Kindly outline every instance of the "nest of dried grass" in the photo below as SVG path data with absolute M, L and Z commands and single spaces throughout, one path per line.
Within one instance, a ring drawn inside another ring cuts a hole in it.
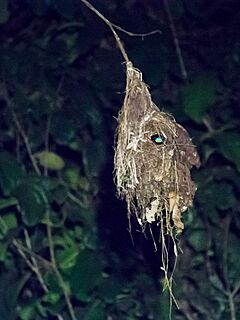
M 167 274 L 168 270 L 168 253 L 164 238 L 167 234 L 173 239 L 175 253 L 177 257 L 177 249 L 175 243 L 175 234 L 181 233 L 184 227 L 181 217 L 183 212 L 191 206 L 196 189 L 195 185 L 191 178 L 190 169 L 194 166 L 198 167 L 200 163 L 198 154 L 186 130 L 175 121 L 173 117 L 159 109 L 153 102 L 147 86 L 143 81 L 141 72 L 133 67 L 131 62 L 127 62 L 127 73 L 126 94 L 123 106 L 119 114 L 115 150 L 115 172 L 116 184 L 119 196 L 127 200 L 129 218 L 133 212 L 144 230 L 147 223 L 151 224 L 154 220 L 159 224 L 161 232 L 163 269 L 166 273 L 167 285 L 171 289 Z
M 194 166 L 200 166 L 199 157 L 195 147 L 192 143 L 187 131 L 175 121 L 173 117 L 166 113 L 161 111 L 153 102 L 147 86 L 143 81 L 141 72 L 133 67 L 130 61 L 127 65 L 127 75 L 126 94 L 123 106 L 119 114 L 116 142 L 115 165 L 116 183 L 119 195 L 127 200 L 129 216 L 132 213 L 136 214 L 139 223 L 143 226 L 154 221 L 160 221 L 165 227 L 165 232 L 169 234 L 174 226 L 176 233 L 181 233 L 184 227 L 181 218 L 182 213 L 191 206 L 196 189 L 194 182 L 191 180 L 190 169 Z

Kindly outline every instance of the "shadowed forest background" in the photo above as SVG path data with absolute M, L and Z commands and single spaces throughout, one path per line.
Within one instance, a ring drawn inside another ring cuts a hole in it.
M 0 0 L 0 320 L 81 320 L 169 320 L 169 299 L 167 291 L 162 292 L 161 251 L 156 252 L 149 232 L 143 233 L 132 218 L 132 240 L 128 230 L 127 208 L 124 202 L 117 199 L 113 178 L 114 131 L 117 125 L 116 119 L 124 98 L 125 82 L 125 64 L 109 28 L 79 0 Z M 163 110 L 172 114 L 189 132 L 198 148 L 202 164 L 200 169 L 193 172 L 193 177 L 198 187 L 193 207 L 184 214 L 185 231 L 180 237 L 180 246 L 184 252 L 179 256 L 173 289 L 181 310 L 174 308 L 172 318 L 178 320 L 240 320 L 240 252 L 239 248 L 240 232 L 240 124 L 240 2 L 236 0 L 168 0 L 170 19 L 163 0 L 92 0 L 92 4 L 113 23 L 133 33 L 146 33 L 158 29 L 162 32 L 143 37 L 131 36 L 117 30 L 134 65 L 141 70 L 145 81 L 149 86 L 153 100 Z M 174 25 L 182 53 L 177 52 L 172 31 Z M 185 78 L 178 60 L 182 58 L 187 74 Z M 156 237 L 159 228 L 152 228 Z

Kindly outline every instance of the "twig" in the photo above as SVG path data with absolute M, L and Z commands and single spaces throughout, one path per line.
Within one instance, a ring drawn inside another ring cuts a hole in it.
M 70 192 L 67 192 L 67 194 L 68 198 L 72 200 L 74 202 L 79 206 L 82 208 L 87 208 L 88 204 L 89 203 L 84 203 L 84 201 L 82 201 Z
M 224 278 L 226 285 L 226 293 L 228 298 L 229 308 L 230 308 L 231 320 L 237 320 L 236 315 L 236 310 L 234 300 L 234 295 L 231 289 L 231 286 L 229 281 L 228 264 L 228 246 L 229 230 L 231 222 L 231 216 L 226 217 L 224 235 L 223 254 L 223 270 Z
M 49 138 L 50 130 L 51 122 L 51 118 L 50 114 L 47 118 L 46 126 L 45 141 L 45 151 L 47 151 L 48 153 L 49 149 Z M 44 176 L 47 176 L 48 174 L 48 167 L 46 166 L 44 166 Z
M 21 249 L 22 252 L 23 250 L 23 252 L 35 257 L 40 262 L 42 263 L 44 267 L 49 268 L 53 269 L 51 268 L 53 267 L 51 263 L 52 262 L 50 262 L 37 254 L 34 252 L 23 246 L 18 240 L 14 239 L 13 240 L 12 242 L 15 247 Z
M 112 32 L 114 36 L 118 46 L 126 63 L 130 62 L 129 58 L 120 39 L 118 35 L 114 29 L 114 26 L 116 29 L 116 26 L 115 26 L 103 15 L 90 3 L 86 0 L 79 0 L 83 3 L 92 11 L 101 19 L 108 25 Z
M 186 301 L 181 302 L 181 300 L 179 303 L 180 311 L 186 318 L 188 320 L 194 320 L 194 319 L 191 314 L 189 309 L 190 309 L 189 303 Z
M 34 256 L 31 255 L 31 261 L 33 268 L 34 271 L 35 269 L 35 272 L 39 280 L 39 281 L 43 288 L 45 292 L 48 292 L 48 290 L 47 286 L 46 286 L 41 273 L 38 266 L 37 262 Z M 27 230 L 25 229 L 24 228 L 24 232 L 26 244 L 28 249 L 32 251 L 32 247 L 30 238 Z
M 37 175 L 40 176 L 41 174 L 40 170 L 35 159 L 33 155 L 29 141 L 26 133 L 18 118 L 16 112 L 15 114 L 13 103 L 8 94 L 8 92 L 5 84 L 4 82 L 3 89 L 4 98 L 11 113 L 13 118 L 13 120 L 23 140 L 30 159 L 32 163 L 34 169 Z
M 176 30 L 174 22 L 169 5 L 168 0 L 163 0 L 164 7 L 167 14 L 174 42 L 174 43 L 176 50 L 182 75 L 184 79 L 187 79 L 187 73 L 180 46 L 179 41 Z
M 44 282 L 43 278 L 40 272 L 37 264 L 35 258 L 31 255 L 30 254 L 31 260 L 31 261 L 29 260 L 24 252 L 16 240 L 13 240 L 13 243 L 19 253 L 29 267 L 36 275 L 42 287 L 45 292 L 48 292 L 48 289 Z
M 28 138 L 15 112 L 13 108 L 11 108 L 12 116 L 17 128 L 23 139 L 29 156 L 35 171 L 38 176 L 42 175 L 41 174 L 40 170 L 34 157 L 31 150 L 30 144 L 28 140 Z
M 112 26 L 116 29 L 128 35 L 128 36 L 135 37 L 142 37 L 144 40 L 144 37 L 156 34 L 159 33 L 157 34 L 162 34 L 161 30 L 157 29 L 147 33 L 137 33 L 131 32 L 113 23 L 112 22 Z
M 240 281 L 238 281 L 235 287 L 232 292 L 233 297 L 237 294 L 240 288 Z
M 215 131 L 214 130 L 212 126 L 209 118 L 207 117 L 203 117 L 203 123 L 206 127 L 209 133 L 211 134 Z
M 143 38 L 151 35 L 158 34 L 162 34 L 161 30 L 157 29 L 150 32 L 144 33 L 137 33 L 129 31 L 113 23 L 111 23 L 114 28 L 128 35 L 128 36 L 135 37 L 141 37 Z M 83 28 L 84 26 L 84 24 L 79 22 L 69 22 L 71 23 L 67 23 L 59 27 L 56 31 L 57 33 L 61 32 L 66 29 L 73 28 Z

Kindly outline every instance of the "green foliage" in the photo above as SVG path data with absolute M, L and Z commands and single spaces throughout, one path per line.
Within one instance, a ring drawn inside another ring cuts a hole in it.
M 21 179 L 22 179 L 23 173 L 22 165 L 10 154 L 5 152 L 1 152 L 0 155 L 0 184 L 2 191 L 5 196 L 9 196 L 11 193 L 16 187 Z
M 14 193 L 18 201 L 22 215 L 23 221 L 27 226 L 31 226 L 35 225 L 40 222 L 44 215 L 47 209 L 48 201 L 45 191 L 41 186 L 34 181 L 34 179 L 30 179 L 23 182 L 15 189 Z
M 1 10 L 0 13 L 0 24 L 3 24 L 7 22 L 9 17 L 8 2 L 8 0 L 1 0 L 0 3 Z
M 203 117 L 209 109 L 215 103 L 217 96 L 217 90 L 219 85 L 216 76 L 212 74 L 202 74 L 194 79 L 192 83 L 187 84 L 183 91 L 183 100 L 184 110 L 187 115 L 193 120 L 197 122 L 201 122 Z
M 37 158 L 38 159 L 40 164 L 45 168 L 52 170 L 59 170 L 63 169 L 64 165 L 64 161 L 61 157 L 56 154 L 52 152 L 47 151 L 43 151 L 36 154 L 35 153 L 35 158 Z
M 0 320 L 15 320 L 74 319 L 73 310 L 76 319 L 93 320 L 117 319 L 138 320 L 164 320 L 169 318 L 169 296 L 167 291 L 162 292 L 162 283 L 159 264 L 161 253 L 152 254 L 152 241 L 143 240 L 133 223 L 132 231 L 135 247 L 131 244 L 125 208 L 116 200 L 112 172 L 115 120 L 124 96 L 124 69 L 121 56 L 107 27 L 78 0 L 26 0 L 20 1 L 0 0 L 0 112 L 1 116 L 0 139 Z M 240 136 L 238 115 L 239 99 L 239 6 L 230 1 L 227 7 L 224 0 L 212 0 L 205 5 L 203 0 L 169 1 L 189 79 L 183 83 L 168 20 L 161 2 L 117 1 L 95 1 L 98 8 L 115 23 L 130 31 L 147 32 L 157 28 L 163 33 L 141 38 L 120 34 L 131 59 L 143 72 L 145 81 L 149 84 L 155 102 L 176 117 L 189 131 L 201 155 L 202 167 L 193 174 L 198 187 L 194 208 L 184 215 L 186 229 L 179 243 L 184 253 L 179 256 L 173 288 L 181 308 L 173 311 L 172 319 L 219 320 L 240 319 L 239 298 L 239 261 L 240 221 L 239 217 L 240 169 Z
M 69 271 L 68 280 L 71 286 L 73 292 L 76 297 L 81 301 L 85 301 L 89 300 L 89 294 L 94 288 L 97 284 L 101 278 L 101 272 L 102 270 L 101 261 L 95 252 L 92 252 L 88 250 L 83 250 L 78 256 L 75 264 Z
M 232 132 L 226 131 L 216 136 L 216 140 L 219 146 L 220 151 L 226 159 L 227 159 L 235 164 L 238 171 L 240 171 L 240 134 L 237 132 Z

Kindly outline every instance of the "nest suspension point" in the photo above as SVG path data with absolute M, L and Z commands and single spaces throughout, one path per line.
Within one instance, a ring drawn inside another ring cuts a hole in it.
M 133 67 L 131 62 L 127 62 L 127 73 L 126 94 L 123 106 L 119 113 L 118 126 L 116 134 L 115 157 L 114 161 L 115 167 L 116 184 L 119 196 L 126 199 L 129 214 L 135 214 L 140 225 L 144 227 L 148 223 L 156 221 L 164 224 L 165 232 L 167 233 L 174 228 L 177 234 L 182 232 L 184 226 L 181 220 L 182 213 L 191 206 L 196 189 L 195 185 L 191 178 L 190 169 L 194 166 L 198 167 L 200 164 L 198 153 L 187 132 L 182 126 L 177 123 L 173 117 L 166 113 L 161 111 L 153 102 L 147 86 L 143 81 L 141 72 Z

